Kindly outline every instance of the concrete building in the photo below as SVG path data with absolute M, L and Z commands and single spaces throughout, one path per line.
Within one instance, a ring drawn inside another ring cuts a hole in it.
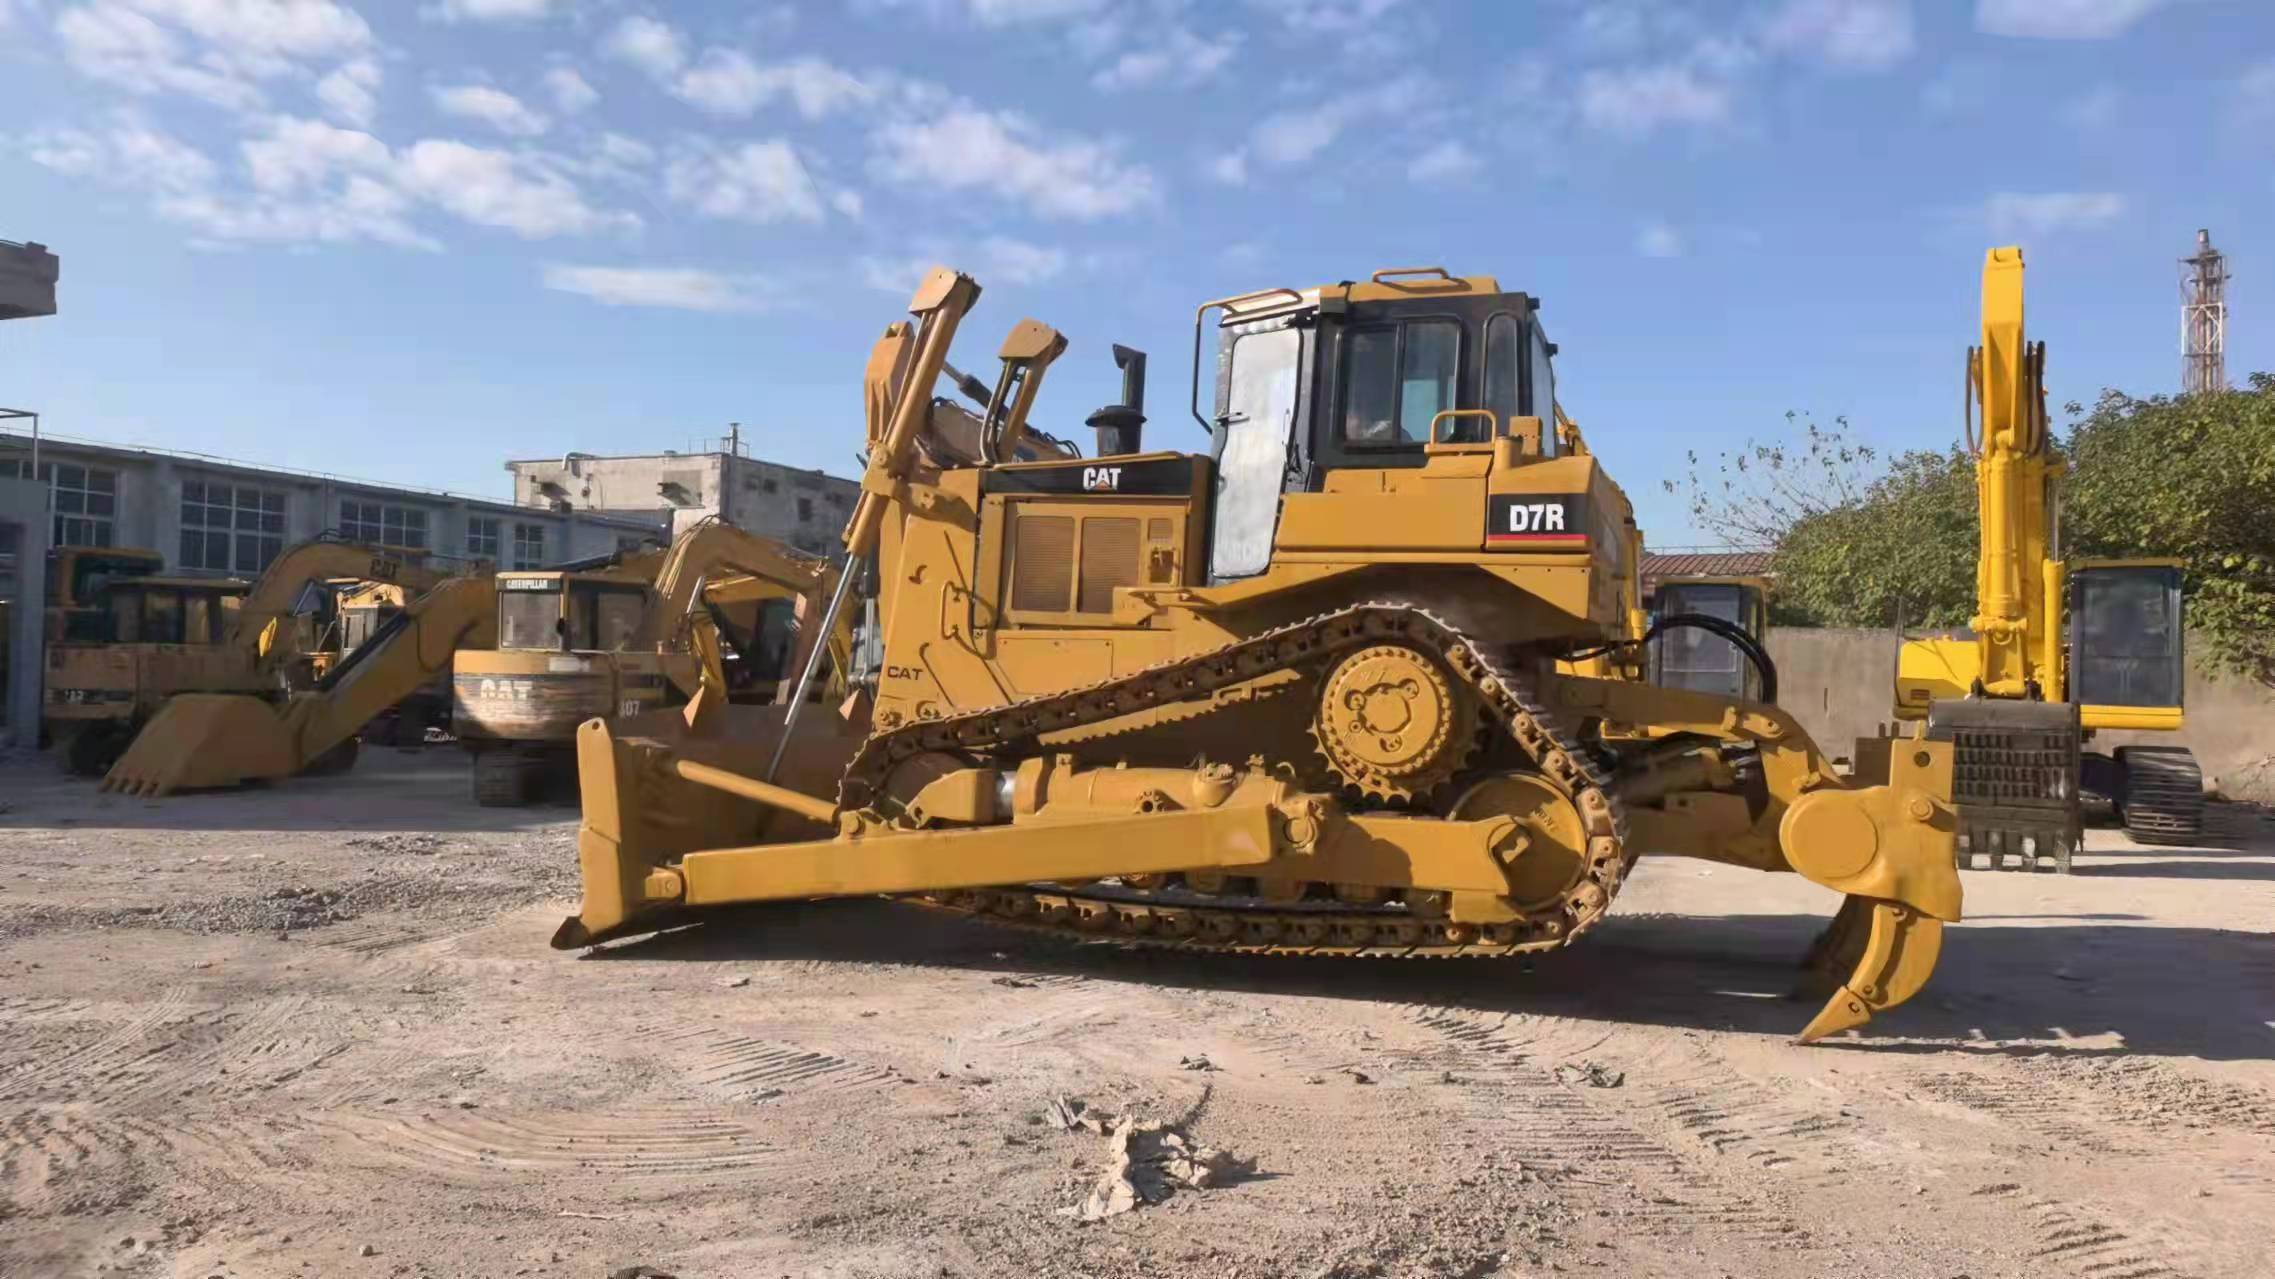
M 749 457 L 731 448 L 715 452 L 599 456 L 576 452 L 555 458 L 508 461 L 505 468 L 513 475 L 515 502 L 522 507 L 560 512 L 601 511 L 665 521 L 675 532 L 707 516 L 719 516 L 745 530 L 772 537 L 817 555 L 834 552 L 860 489 L 857 482 Z
M 668 539 L 670 522 L 656 514 L 534 508 L 447 492 L 399 487 L 182 453 L 49 437 L 41 439 L 37 478 L 44 481 L 53 543 L 150 548 L 165 554 L 170 572 L 209 576 L 255 576 L 287 545 L 328 532 L 426 555 L 441 566 L 456 560 L 490 559 L 501 569 L 544 567 Z M 0 480 L 31 474 L 30 437 L 0 430 Z M 0 524 L 20 522 L 32 513 L 0 510 Z

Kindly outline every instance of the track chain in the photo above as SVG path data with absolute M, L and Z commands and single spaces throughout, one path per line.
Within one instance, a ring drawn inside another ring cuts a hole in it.
M 1214 896 L 1186 889 L 1151 891 L 1121 886 L 1011 886 L 919 898 L 926 904 L 1033 930 L 1191 949 L 1348 955 L 1441 956 L 1539 951 L 1563 946 L 1603 916 L 1633 860 L 1625 847 L 1626 821 L 1607 775 L 1521 679 L 1497 664 L 1483 647 L 1438 616 L 1410 604 L 1371 601 L 1273 629 L 1198 655 L 1085 687 L 879 732 L 868 739 L 845 770 L 839 806 L 880 824 L 893 819 L 878 807 L 893 767 L 920 754 L 945 752 L 977 759 L 1014 759 L 1036 748 L 1037 739 L 1204 697 L 1285 668 L 1319 671 L 1357 647 L 1397 641 L 1430 652 L 1476 695 L 1488 718 L 1573 797 L 1587 834 L 1586 873 L 1557 899 L 1507 923 L 1472 925 L 1432 917 L 1409 902 L 1369 906 Z M 1428 889 L 1408 894 L 1427 903 Z

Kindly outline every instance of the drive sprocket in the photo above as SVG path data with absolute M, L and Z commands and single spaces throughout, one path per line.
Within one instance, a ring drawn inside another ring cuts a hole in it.
M 1319 752 L 1342 783 L 1368 795 L 1399 802 L 1429 795 L 1467 763 L 1477 748 L 1479 717 L 1475 699 L 1428 655 L 1408 645 L 1392 643 L 1365 647 L 1343 657 L 1325 676 L 1311 728 Z

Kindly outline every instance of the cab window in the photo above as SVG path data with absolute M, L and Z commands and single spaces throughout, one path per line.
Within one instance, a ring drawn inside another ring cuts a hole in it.
M 508 588 L 500 591 L 499 648 L 516 650 L 545 650 L 559 647 L 560 637 L 555 625 L 560 619 L 561 598 L 558 588 L 538 590 Z
M 1554 391 L 1554 375 L 1547 341 L 1537 322 L 1531 328 L 1528 344 L 1530 371 L 1528 382 L 1530 414 L 1541 419 L 1543 426 L 1543 456 L 1555 456 L 1557 415 Z
M 1493 414 L 1495 430 L 1506 430 L 1510 418 L 1523 415 L 1520 400 L 1521 373 L 1523 361 L 1522 328 L 1517 315 L 1502 312 L 1489 318 L 1485 327 L 1482 407 Z M 1465 431 L 1477 432 L 1483 425 L 1472 418 L 1461 423 Z M 1478 437 L 1472 434 L 1463 437 L 1473 441 Z
M 1425 443 L 1435 414 L 1455 407 L 1461 348 L 1461 326 L 1456 320 L 1417 320 L 1399 325 L 1357 329 L 1350 333 L 1344 345 L 1340 440 L 1350 448 L 1411 448 Z

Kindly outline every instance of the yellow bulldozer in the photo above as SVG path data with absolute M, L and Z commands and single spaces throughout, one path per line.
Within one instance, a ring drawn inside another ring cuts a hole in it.
M 1200 453 L 1142 451 L 1142 382 L 1097 416 L 1098 455 L 1020 462 L 1019 416 L 990 410 L 977 461 L 939 465 L 927 403 L 978 284 L 936 268 L 873 350 L 865 380 L 867 473 L 844 539 L 853 562 L 873 558 L 883 656 L 867 723 L 793 696 L 780 706 L 731 705 L 708 672 L 685 708 L 586 721 L 577 731 L 583 902 L 553 938 L 561 948 L 652 930 L 717 904 L 880 894 L 1068 936 L 1216 950 L 1351 955 L 1514 954 L 1563 947 L 1601 919 L 1640 854 L 1675 854 L 1803 875 L 1848 897 L 1813 954 L 1833 989 L 1803 1038 L 1854 1028 L 1920 989 L 1961 906 L 1950 798 L 1957 743 L 1915 739 L 1882 757 L 1883 775 L 1842 778 L 1794 719 L 1766 702 L 1560 670 L 1575 655 L 1632 640 L 1634 544 L 1630 503 L 1556 411 L 1554 352 L 1531 296 L 1435 267 L 1378 271 L 1367 281 L 1242 293 L 1196 310 L 1191 411 L 1208 443 Z M 833 591 L 824 629 L 850 605 L 851 573 Z M 1202 375 L 1213 368 L 1213 408 L 1201 411 Z M 1015 403 L 1010 367 L 994 399 Z
M 458 652 L 452 670 L 452 729 L 473 756 L 473 795 L 484 806 L 522 806 L 574 779 L 574 735 L 578 724 L 593 716 L 624 716 L 682 703 L 695 688 L 705 655 L 727 654 L 716 674 L 738 701 L 773 701 L 777 685 L 813 645 L 820 602 L 837 575 L 828 562 L 722 522 L 707 521 L 682 532 L 662 555 L 649 552 L 549 570 L 508 572 L 496 575 L 496 646 Z M 850 667 L 851 629 L 841 624 L 825 647 L 839 673 Z
M 357 755 L 359 728 L 445 670 L 457 644 L 487 642 L 489 576 L 448 577 L 387 550 L 321 538 L 289 549 L 275 560 L 213 643 L 200 653 L 128 650 L 150 673 L 141 718 L 104 772 L 103 790 L 148 796 L 349 768 Z M 291 672 L 302 665 L 294 610 L 301 595 L 346 579 L 400 584 L 421 591 L 360 644 L 326 655 L 321 675 L 297 689 Z
M 2026 339 L 2022 250 L 2011 246 L 1987 251 L 1981 279 L 1981 345 L 1967 352 L 1968 444 L 1975 457 L 1980 525 L 1976 611 L 1969 633 L 1909 640 L 1898 651 L 1893 710 L 1900 719 L 1926 721 L 1929 737 L 1961 742 L 1964 765 L 1957 778 L 1961 855 L 1980 868 L 2068 872 L 2082 836 L 2081 792 L 2089 788 L 2113 800 L 2129 836 L 2145 842 L 2189 842 L 2202 834 L 2201 770 L 2186 747 L 2123 746 L 2108 756 L 2084 753 L 2083 744 L 2096 729 L 2177 731 L 2183 726 L 2184 626 L 2180 561 L 2163 558 L 2064 562 L 2058 546 L 2062 461 L 2052 442 L 2045 403 L 2045 345 Z

